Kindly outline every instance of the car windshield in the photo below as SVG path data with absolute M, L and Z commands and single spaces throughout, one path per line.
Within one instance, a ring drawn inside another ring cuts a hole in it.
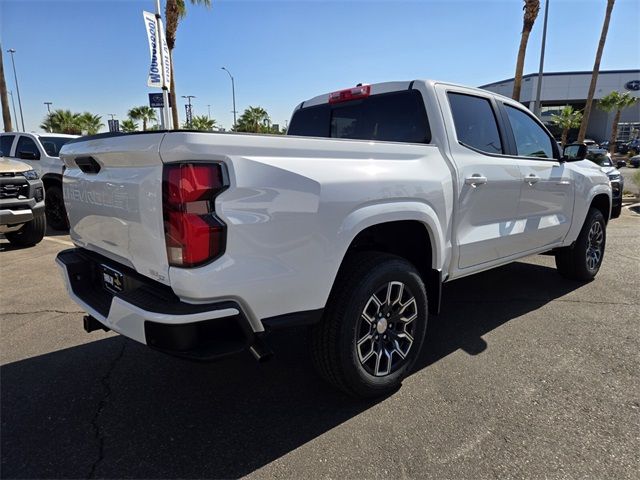
M 72 138 L 66 137 L 50 137 L 40 137 L 40 141 L 44 149 L 48 156 L 54 157 L 58 157 L 61 149 L 63 145 L 72 140 Z
M 590 153 L 586 158 L 597 164 L 604 167 L 613 166 L 613 164 L 609 156 L 603 153 Z

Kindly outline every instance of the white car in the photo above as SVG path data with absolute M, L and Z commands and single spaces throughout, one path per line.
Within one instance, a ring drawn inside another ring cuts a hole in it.
M 441 82 L 416 80 L 363 85 L 305 100 L 294 110 L 287 136 L 182 132 L 98 135 L 69 142 L 63 148 L 65 201 L 71 224 L 70 235 L 77 248 L 61 252 L 57 257 L 70 297 L 86 311 L 85 330 L 110 329 L 160 351 L 204 361 L 247 349 L 260 360 L 269 353 L 265 334 L 294 325 L 312 325 L 312 357 L 320 374 L 335 386 L 355 396 L 380 396 L 398 387 L 417 358 L 425 337 L 428 314 L 439 313 L 442 284 L 541 252 L 553 252 L 560 274 L 583 281 L 593 280 L 602 263 L 611 204 L 610 181 L 597 165 L 585 159 L 585 145 L 570 145 L 562 155 L 548 130 L 520 103 L 486 91 Z
M 7 157 L 15 158 L 31 166 L 38 174 L 44 184 L 46 196 L 46 214 L 47 224 L 57 230 L 65 230 L 69 227 L 64 205 L 62 187 L 63 162 L 59 159 L 59 152 L 63 145 L 78 136 L 53 133 L 39 133 L 11 132 L 0 134 L 0 151 Z

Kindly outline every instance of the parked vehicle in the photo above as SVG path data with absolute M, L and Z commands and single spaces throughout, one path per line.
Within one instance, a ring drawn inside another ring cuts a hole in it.
M 34 245 L 40 242 L 44 236 L 46 229 L 44 195 L 43 185 L 38 176 L 37 172 L 25 163 L 5 158 L 0 151 L 0 233 L 4 235 L 10 243 L 21 246 L 27 246 Z
M 636 156 L 631 157 L 629 161 L 630 165 L 635 168 L 640 168 L 640 155 L 636 155 Z
M 594 149 L 599 149 L 600 147 L 594 140 L 590 139 L 585 139 L 583 143 L 587 146 L 589 150 Z
M 65 200 L 75 247 L 57 255 L 70 296 L 86 311 L 85 330 L 110 329 L 160 351 L 204 361 L 248 349 L 260 360 L 270 355 L 265 333 L 296 325 L 312 325 L 311 356 L 324 379 L 351 395 L 366 397 L 385 394 L 398 387 L 418 357 L 426 333 L 428 312 L 438 314 L 443 283 L 543 252 L 553 252 L 560 274 L 581 281 L 593 280 L 602 263 L 611 204 L 611 185 L 599 167 L 586 159 L 585 145 L 567 145 L 563 157 L 548 130 L 519 102 L 482 90 L 432 81 L 409 81 L 365 85 L 315 97 L 296 106 L 286 136 L 184 132 L 106 134 L 74 140 L 63 147 Z
M 611 159 L 611 155 L 604 149 L 596 149 L 592 150 L 589 150 L 586 158 L 590 160 L 601 167 L 601 169 L 609 178 L 612 190 L 612 201 L 611 218 L 617 218 L 620 216 L 622 207 L 622 199 L 624 187 L 624 178 L 614 165 Z
M 19 159 L 33 168 L 42 180 L 46 194 L 46 212 L 47 222 L 51 228 L 58 230 L 68 230 L 68 221 L 63 200 L 62 183 L 63 164 L 59 157 L 60 150 L 64 144 L 79 136 L 61 134 L 13 132 L 13 133 L 0 133 L 0 148 L 6 156 Z

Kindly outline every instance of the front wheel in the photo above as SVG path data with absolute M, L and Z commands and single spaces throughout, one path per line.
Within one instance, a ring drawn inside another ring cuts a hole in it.
M 23 226 L 20 230 L 14 232 L 6 233 L 6 237 L 11 244 L 19 246 L 31 246 L 39 243 L 44 238 L 46 227 L 45 215 L 41 213 L 34 216 L 34 218 Z
M 403 258 L 381 253 L 360 253 L 348 259 L 335 284 L 322 320 L 312 331 L 312 353 L 315 366 L 322 377 L 336 387 L 348 394 L 359 397 L 372 397 L 384 395 L 397 389 L 417 359 L 425 337 L 427 322 L 427 297 L 424 283 L 414 266 Z
M 52 229 L 63 231 L 68 230 L 69 226 L 64 202 L 62 189 L 56 185 L 51 185 L 46 189 L 45 202 L 45 210 L 48 224 Z
M 590 281 L 595 277 L 599 270 L 603 260 L 606 241 L 606 225 L 604 217 L 599 210 L 591 208 L 588 213 L 584 224 L 578 238 L 573 246 L 560 249 L 556 254 L 556 265 L 560 274 L 571 279 L 585 281 Z

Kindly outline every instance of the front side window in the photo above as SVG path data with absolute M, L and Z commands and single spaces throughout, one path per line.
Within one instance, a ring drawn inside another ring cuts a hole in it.
M 503 150 L 496 120 L 492 106 L 488 99 L 464 94 L 452 93 L 448 93 L 449 102 L 450 104 L 458 140 L 461 144 L 487 153 L 496 154 L 502 154 Z
M 0 152 L 2 152 L 2 155 L 6 157 L 10 156 L 12 143 L 15 137 L 15 135 L 2 135 L 0 138 Z
M 15 156 L 19 158 L 32 159 L 40 159 L 40 153 L 37 146 L 34 141 L 30 138 L 25 136 L 20 136 L 16 149 L 16 153 Z M 23 157 L 23 154 L 26 154 L 30 156 L 30 158 Z
M 552 143 L 551 138 L 541 126 L 528 115 L 524 112 L 511 106 L 505 105 L 508 116 L 515 139 L 516 147 L 518 156 L 546 158 L 554 158 Z

